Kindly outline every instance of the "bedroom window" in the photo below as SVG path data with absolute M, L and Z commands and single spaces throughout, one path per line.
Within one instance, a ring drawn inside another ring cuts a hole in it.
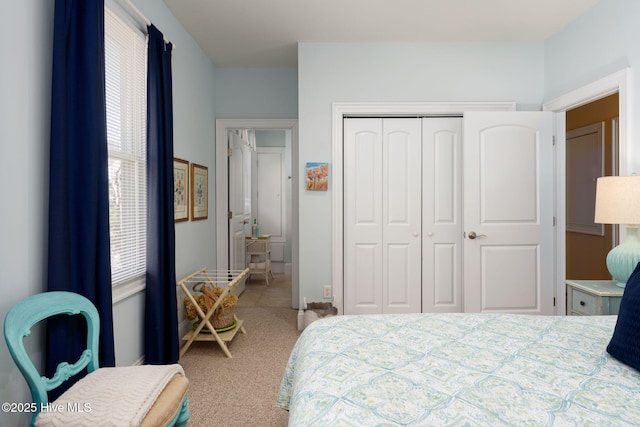
M 146 179 L 146 35 L 110 10 L 105 7 L 105 65 L 109 190 L 109 212 L 112 286 L 129 284 L 136 289 L 144 286 L 146 263 L 146 216 L 147 212 Z

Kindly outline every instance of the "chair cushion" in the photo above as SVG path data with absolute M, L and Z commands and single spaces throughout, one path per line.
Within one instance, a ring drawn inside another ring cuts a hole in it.
M 640 262 L 627 281 L 621 301 L 617 320 L 613 335 L 607 347 L 607 352 L 612 356 L 622 362 L 640 371 Z
M 141 423 L 141 427 L 150 427 L 165 426 L 177 415 L 181 408 L 182 402 L 186 396 L 189 384 L 189 380 L 183 376 L 175 376 L 173 380 L 169 383 L 158 397 L 153 405 Z
M 106 368 L 101 368 L 87 375 L 75 384 L 50 405 L 50 409 L 41 412 L 36 419 L 35 426 L 65 426 L 69 425 L 82 426 L 111 425 L 115 426 L 130 425 L 139 425 L 152 407 L 167 385 L 177 376 L 184 376 L 184 372 L 180 364 L 172 365 L 152 365 Z

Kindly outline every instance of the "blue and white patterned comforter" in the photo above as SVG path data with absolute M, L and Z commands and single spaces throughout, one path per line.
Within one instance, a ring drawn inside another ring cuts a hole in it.
M 292 351 L 277 399 L 277 406 L 289 410 L 289 426 L 345 426 L 450 425 L 595 426 L 640 425 L 640 373 L 622 364 L 606 353 L 606 346 L 613 332 L 617 316 L 562 317 L 497 314 L 409 314 L 401 315 L 338 316 L 316 321 L 307 327 Z

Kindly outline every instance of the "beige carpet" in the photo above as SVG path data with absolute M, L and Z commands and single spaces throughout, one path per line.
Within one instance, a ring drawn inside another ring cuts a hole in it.
M 246 289 L 239 298 L 236 314 L 244 323 L 246 334 L 238 333 L 228 346 L 233 358 L 227 358 L 216 342 L 194 342 L 180 361 L 190 381 L 189 398 L 189 407 L 191 414 L 189 425 L 194 427 L 205 426 L 239 427 L 244 426 L 287 426 L 288 412 L 275 407 L 275 401 L 284 369 L 290 353 L 299 335 L 297 328 L 297 311 L 291 308 L 291 277 L 276 274 L 269 287 L 256 275 L 247 281 Z

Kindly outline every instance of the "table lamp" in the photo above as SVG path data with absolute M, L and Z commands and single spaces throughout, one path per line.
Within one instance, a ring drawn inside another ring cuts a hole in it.
M 606 224 L 627 224 L 626 236 L 623 242 L 611 250 L 606 257 L 606 266 L 619 287 L 625 287 L 627 280 L 640 260 L 640 239 L 638 235 L 638 226 L 640 222 L 640 176 L 609 176 L 598 178 L 596 186 L 595 213 L 595 223 Z

